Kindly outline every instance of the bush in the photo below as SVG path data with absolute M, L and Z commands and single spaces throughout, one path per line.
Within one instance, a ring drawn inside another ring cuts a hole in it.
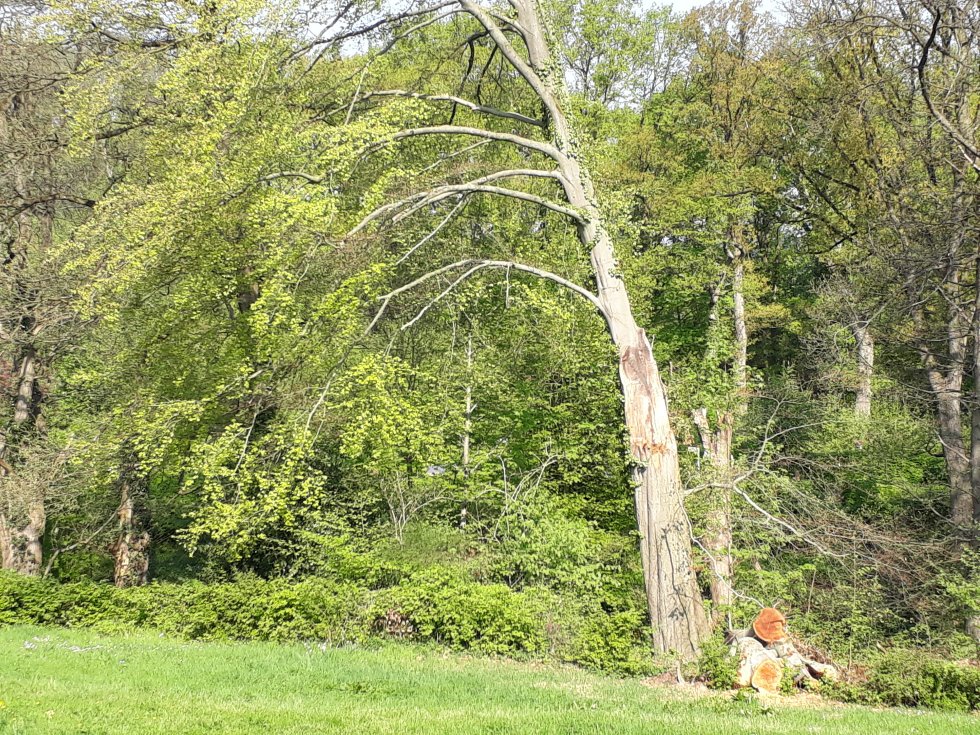
M 956 663 L 926 655 L 921 651 L 905 649 L 891 652 L 876 659 L 868 668 L 866 681 L 830 683 L 821 687 L 822 692 L 845 701 L 879 705 L 931 708 L 956 711 L 980 710 L 980 667 Z
M 417 573 L 381 594 L 375 606 L 374 618 L 377 629 L 425 640 L 431 640 L 461 649 L 472 648 L 488 653 L 508 655 L 543 652 L 547 646 L 544 631 L 544 604 L 530 592 L 516 592 L 502 584 L 481 585 L 456 570 L 436 569 Z
M 546 655 L 594 669 L 629 675 L 647 674 L 655 669 L 642 601 L 610 596 L 558 596 L 543 587 L 530 587 L 518 592 L 503 584 L 480 584 L 458 567 L 416 571 L 388 589 L 373 591 L 353 583 L 313 577 L 297 582 L 242 576 L 230 582 L 152 583 L 143 587 L 120 589 L 106 583 L 84 582 L 62 583 L 0 572 L 0 625 L 30 624 L 96 628 L 101 630 L 150 629 L 186 639 L 214 640 L 325 641 L 332 645 L 364 641 L 375 635 L 435 642 L 455 648 L 509 656 Z
M 739 659 L 731 654 L 729 645 L 725 643 L 723 636 L 717 634 L 703 643 L 701 654 L 697 663 L 697 676 L 711 688 L 716 689 L 730 689 L 735 686 Z
M 227 640 L 319 640 L 337 643 L 360 640 L 368 634 L 368 599 L 366 591 L 352 584 L 316 579 L 295 583 L 246 577 L 229 583 L 205 584 L 200 582 L 151 584 L 144 587 L 126 589 L 90 582 L 64 584 L 10 574 L 0 574 L 0 624 L 30 624 L 109 628 L 128 627 L 153 629 L 188 639 Z
M 922 655 L 920 651 L 905 650 L 893 652 L 881 657 L 872 667 L 865 687 L 873 702 L 890 705 L 934 708 L 939 709 L 965 711 L 980 709 L 980 668 L 954 663 Z

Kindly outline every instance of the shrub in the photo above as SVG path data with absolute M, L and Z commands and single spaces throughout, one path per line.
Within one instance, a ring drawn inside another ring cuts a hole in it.
M 576 615 L 576 622 L 566 651 L 559 651 L 559 655 L 565 660 L 591 669 L 613 672 L 631 676 L 648 675 L 656 669 L 646 617 L 644 611 L 632 609 L 609 612 L 599 609 Z
M 910 649 L 901 649 L 881 656 L 868 666 L 866 680 L 828 683 L 821 686 L 821 692 L 845 701 L 881 705 L 930 708 L 958 711 L 980 710 L 980 667 L 951 662 Z
M 716 689 L 732 689 L 735 685 L 738 666 L 738 659 L 730 653 L 730 646 L 726 644 L 722 635 L 717 634 L 704 642 L 697 664 L 697 676 L 711 688 Z
M 392 620 L 396 620 L 417 639 L 436 641 L 460 649 L 476 649 L 487 653 L 500 654 L 536 653 L 545 650 L 544 619 L 544 605 L 530 592 L 516 592 L 502 584 L 481 585 L 457 571 L 448 569 L 435 569 L 417 573 L 381 594 L 375 606 L 373 618 L 377 629 L 388 629 Z
M 151 584 L 140 588 L 119 589 L 107 584 L 84 582 L 66 584 L 9 574 L 0 574 L 0 624 L 35 624 L 77 627 L 129 627 L 150 628 L 188 639 L 229 640 L 319 640 L 337 643 L 360 640 L 368 633 L 368 599 L 366 591 L 352 584 L 312 578 L 296 584 L 282 580 L 268 581 L 248 576 L 229 583 L 207 584 L 199 582 Z
M 886 654 L 876 661 L 870 670 L 868 680 L 864 686 L 873 702 L 890 705 L 905 706 L 917 706 L 941 709 L 966 711 L 980 709 L 980 668 L 972 666 L 954 663 L 923 655 L 919 651 L 903 650 Z

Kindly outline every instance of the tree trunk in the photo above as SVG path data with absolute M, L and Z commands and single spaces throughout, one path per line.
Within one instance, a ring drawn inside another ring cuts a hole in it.
M 45 508 L 43 502 L 35 501 L 30 504 L 27 513 L 27 523 L 19 528 L 4 513 L 0 513 L 0 561 L 2 569 L 33 576 L 40 573 L 43 555 L 43 538 L 46 522 Z
M 119 588 L 145 585 L 148 580 L 150 541 L 150 535 L 146 527 L 147 508 L 145 492 L 141 481 L 130 478 L 130 473 L 125 474 L 120 484 L 120 496 L 118 537 L 112 548 L 114 559 L 114 583 Z
M 868 418 L 871 414 L 872 390 L 872 382 L 874 363 L 874 341 L 867 322 L 854 323 L 852 329 L 856 343 L 856 354 L 858 378 L 855 401 L 855 415 Z
M 716 623 L 723 608 L 732 604 L 734 567 L 731 548 L 733 538 L 731 513 L 733 476 L 732 449 L 735 421 L 746 410 L 748 337 L 745 310 L 744 285 L 744 259 L 745 247 L 742 230 L 733 226 L 731 244 L 725 248 L 732 275 L 734 357 L 732 369 L 735 385 L 734 409 L 723 411 L 715 427 L 711 426 L 706 408 L 694 410 L 693 418 L 699 432 L 703 448 L 715 473 L 716 486 L 710 495 L 702 545 L 711 559 L 713 570 L 710 587 Z M 721 283 L 712 293 L 709 330 L 717 329 L 720 321 L 717 313 L 721 295 Z
M 975 279 L 974 288 L 975 298 L 971 329 L 973 340 L 972 370 L 973 376 L 973 394 L 974 403 L 971 413 L 971 445 L 970 450 L 972 509 L 974 524 L 974 535 L 980 523 L 980 251 L 975 256 Z M 963 507 L 959 508 L 959 513 L 965 516 L 966 510 L 966 501 L 961 499 L 960 503 Z
M 714 618 L 717 622 L 723 608 L 733 602 L 733 585 L 734 563 L 731 555 L 732 535 L 731 515 L 732 449 L 734 418 L 731 412 L 724 412 L 715 428 L 711 428 L 706 408 L 694 410 L 693 417 L 701 438 L 701 443 L 712 467 L 716 474 L 718 487 L 711 493 L 710 507 L 705 516 L 705 532 L 702 544 L 711 559 L 713 570 L 710 585 L 711 597 L 714 607 Z
M 466 354 L 467 368 L 467 383 L 465 389 L 463 430 L 461 452 L 461 461 L 464 477 L 469 477 L 470 471 L 470 456 L 472 425 L 472 418 L 474 409 L 472 388 L 473 376 L 473 338 L 471 332 L 468 338 Z
M 937 397 L 939 429 L 939 433 L 950 482 L 950 497 L 951 519 L 956 526 L 963 528 L 969 527 L 973 519 L 973 507 L 970 460 L 965 449 L 963 433 L 960 391 L 951 389 L 939 392 Z
M 635 322 L 633 311 L 594 192 L 593 183 L 578 148 L 578 138 L 564 109 L 568 97 L 562 73 L 555 68 L 536 0 L 513 0 L 526 43 L 532 78 L 528 79 L 550 114 L 554 145 L 560 153 L 557 162 L 568 202 L 586 216 L 578 228 L 579 239 L 589 251 L 599 299 L 613 340 L 619 352 L 619 369 L 633 469 L 634 490 L 644 578 L 656 650 L 689 659 L 696 656 L 709 627 L 693 565 L 691 526 L 685 509 L 676 442 L 669 418 L 666 392 L 647 335 Z M 465 0 L 462 5 L 479 18 L 481 11 Z
M 733 313 L 736 351 L 734 369 L 736 389 L 739 393 L 739 411 L 743 413 L 747 387 L 747 359 L 748 337 L 745 310 L 744 283 L 744 255 L 745 251 L 742 245 L 738 245 L 735 249 L 729 252 L 729 258 L 733 268 Z
M 962 415 L 962 389 L 967 353 L 968 330 L 971 325 L 966 323 L 957 301 L 960 278 L 954 267 L 942 287 L 951 310 L 945 324 L 947 349 L 947 356 L 937 355 L 928 341 L 920 339 L 918 346 L 923 356 L 926 375 L 931 390 L 936 398 L 938 430 L 948 474 L 950 490 L 950 520 L 959 529 L 969 529 L 974 517 L 971 458 L 965 445 Z M 926 334 L 924 315 L 920 309 L 912 313 L 921 334 Z M 956 247 L 950 254 L 950 261 L 955 263 Z
M 645 585 L 657 651 L 674 652 L 686 660 L 695 657 L 709 626 L 694 572 L 690 524 L 683 502 L 684 494 L 680 478 L 677 445 L 669 420 L 665 390 L 649 343 L 643 330 L 636 329 L 634 343 L 621 346 L 620 370 L 634 471 L 635 498 Z

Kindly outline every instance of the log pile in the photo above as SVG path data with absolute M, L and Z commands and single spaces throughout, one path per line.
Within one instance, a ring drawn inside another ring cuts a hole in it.
M 738 687 L 752 687 L 762 693 L 779 693 L 784 676 L 791 676 L 795 685 L 802 686 L 812 680 L 835 680 L 838 676 L 837 669 L 832 665 L 810 659 L 802 655 L 789 638 L 786 627 L 786 618 L 777 609 L 769 607 L 762 610 L 749 629 L 730 631 L 728 640 L 731 644 L 731 653 L 739 659 L 736 683 Z

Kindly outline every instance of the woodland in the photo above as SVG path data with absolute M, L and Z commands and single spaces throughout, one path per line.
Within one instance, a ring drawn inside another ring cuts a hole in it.
M 627 675 L 670 671 L 729 687 L 736 672 L 724 633 L 751 625 L 762 608 L 777 608 L 806 659 L 842 673 L 816 685 L 845 700 L 980 709 L 980 4 L 975 0 L 795 0 L 773 15 L 753 0 L 716 1 L 688 11 L 626 0 L 25 0 L 0 7 L 0 623 L 144 627 L 193 638 L 352 641 L 392 637 L 515 657 L 545 657 Z

